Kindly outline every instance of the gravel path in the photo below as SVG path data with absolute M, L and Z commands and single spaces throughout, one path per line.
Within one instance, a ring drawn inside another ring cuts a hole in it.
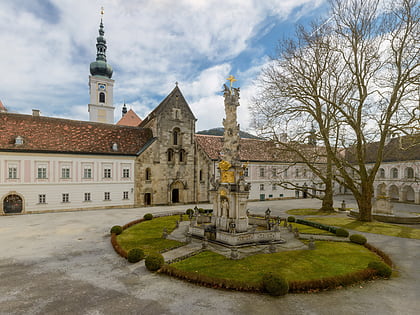
M 0 217 L 0 314 L 215 314 L 405 314 L 417 314 L 420 307 L 420 240 L 409 239 L 367 234 L 369 242 L 387 252 L 396 264 L 400 276 L 389 280 L 374 281 L 343 289 L 312 294 L 291 294 L 278 299 L 266 295 L 216 290 L 201 287 L 162 275 L 150 274 L 142 263 L 130 265 L 114 252 L 110 243 L 109 230 L 112 225 L 125 223 L 143 216 L 147 212 L 167 212 L 185 209 L 190 206 L 176 207 L 163 207 L 23 215 Z M 261 213 L 269 206 L 274 215 L 281 215 L 285 209 L 317 206 L 317 200 L 290 200 L 271 202 L 256 202 L 248 204 L 251 212 Z

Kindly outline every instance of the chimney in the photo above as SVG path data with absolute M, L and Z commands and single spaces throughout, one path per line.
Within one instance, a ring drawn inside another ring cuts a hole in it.
M 32 116 L 37 117 L 41 116 L 40 115 L 40 110 L 38 109 L 32 109 Z

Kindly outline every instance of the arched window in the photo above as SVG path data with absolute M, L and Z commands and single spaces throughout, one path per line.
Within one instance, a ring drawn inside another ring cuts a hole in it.
M 99 95 L 99 102 L 101 103 L 105 103 L 105 93 L 104 92 L 100 92 Z
M 179 145 L 180 143 L 180 130 L 177 128 L 175 128 L 172 133 L 172 141 L 173 145 Z
M 145 171 L 145 179 L 147 180 L 151 180 L 151 172 L 150 168 L 147 168 Z
M 173 161 L 174 151 L 172 149 L 168 149 L 167 154 L 167 156 L 168 162 L 172 162 Z
M 185 162 L 186 158 L 186 154 L 185 150 L 180 150 L 179 155 L 179 161 L 181 162 Z
M 414 178 L 414 171 L 412 167 L 407 167 L 405 170 L 405 172 L 406 178 L 410 179 Z
M 379 178 L 385 178 L 385 170 L 382 168 L 380 168 L 379 171 Z
M 391 171 L 391 177 L 394 179 L 398 178 L 398 169 L 396 168 L 392 168 Z
M 200 182 L 203 181 L 203 172 L 201 169 L 199 172 L 199 180 Z

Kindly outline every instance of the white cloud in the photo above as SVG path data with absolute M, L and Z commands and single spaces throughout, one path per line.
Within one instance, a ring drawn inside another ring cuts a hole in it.
M 2 84 L 0 88 L 0 100 L 15 112 L 30 113 L 32 108 L 40 108 L 43 114 L 79 119 L 87 119 L 89 63 L 95 60 L 95 42 L 98 31 L 100 5 L 105 7 L 105 36 L 108 42 L 107 61 L 113 66 L 115 83 L 114 100 L 116 107 L 115 115 L 118 120 L 120 107 L 124 99 L 142 118 L 167 95 L 178 81 L 185 97 L 189 101 L 195 115 L 199 119 L 197 129 L 209 128 L 220 125 L 224 114 L 221 87 L 231 70 L 234 59 L 243 52 L 253 50 L 260 53 L 255 47 L 249 47 L 251 39 L 259 36 L 272 26 L 273 20 L 283 20 L 288 18 L 293 10 L 307 8 L 301 5 L 311 3 L 313 7 L 320 5 L 320 0 L 269 0 L 264 1 L 242 0 L 221 1 L 217 0 L 163 0 L 155 1 L 105 0 L 101 1 L 63 0 L 35 1 L 0 1 L 0 41 L 3 45 L 0 51 L 0 67 L 2 74 Z M 241 75 L 242 92 L 240 114 L 246 116 L 246 105 L 252 92 L 251 81 L 260 62 L 257 55 L 257 62 Z M 240 116 L 241 124 L 245 127 L 247 118 Z

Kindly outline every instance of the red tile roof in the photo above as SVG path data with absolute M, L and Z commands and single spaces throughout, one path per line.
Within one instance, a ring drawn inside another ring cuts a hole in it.
M 240 149 L 239 156 L 242 161 L 255 161 L 270 162 L 274 161 L 279 162 L 289 162 L 293 161 L 289 154 L 277 148 L 276 147 L 273 142 L 269 141 L 245 138 L 240 138 Z M 219 136 L 204 135 L 196 134 L 195 137 L 196 141 L 211 159 L 216 160 L 219 158 L 219 154 L 223 147 L 223 137 Z
M 140 117 L 131 109 L 115 124 L 120 125 L 127 126 L 131 126 L 135 127 L 139 126 L 142 121 Z
M 46 117 L 7 113 L 0 113 L 0 151 L 16 151 L 68 153 L 89 154 L 137 155 L 141 149 L 152 137 L 152 133 L 149 129 L 108 124 L 88 122 Z M 15 144 L 15 139 L 19 136 L 23 138 L 23 144 L 19 145 Z M 114 143 L 117 143 L 117 151 L 112 148 Z

